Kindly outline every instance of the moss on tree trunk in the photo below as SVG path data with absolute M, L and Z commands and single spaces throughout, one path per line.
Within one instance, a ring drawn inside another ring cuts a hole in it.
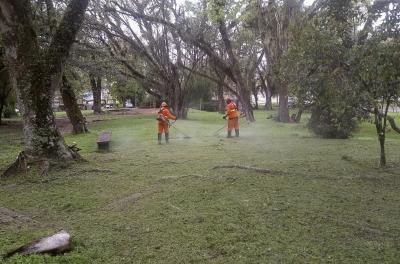
M 65 75 L 62 75 L 62 84 L 60 90 L 67 115 L 73 127 L 73 134 L 79 134 L 88 132 L 86 125 L 86 121 L 82 114 L 82 113 L 77 103 L 77 100 L 73 88 Z

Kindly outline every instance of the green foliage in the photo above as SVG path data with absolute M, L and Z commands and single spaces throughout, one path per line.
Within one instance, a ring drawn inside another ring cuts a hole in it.
M 356 127 L 356 123 L 357 103 L 359 98 L 354 88 L 354 84 L 351 75 L 349 74 L 347 66 L 351 50 L 345 46 L 335 27 L 326 27 L 325 22 L 318 19 L 306 25 L 303 29 L 294 33 L 295 40 L 289 51 L 284 57 L 281 64 L 281 77 L 282 82 L 287 83 L 291 91 L 299 100 L 299 107 L 308 108 L 312 113 L 309 126 L 313 132 L 327 138 L 345 138 L 349 137 Z
M 196 103 L 202 100 L 203 102 L 207 102 L 211 100 L 213 93 L 217 88 L 215 82 L 212 81 L 206 78 L 198 76 L 199 75 L 191 75 L 191 78 L 188 80 L 187 85 L 191 89 L 188 89 L 187 100 L 190 103 Z
M 355 117 L 355 109 L 347 107 L 346 103 L 334 106 L 325 104 L 324 105 L 314 106 L 312 109 L 312 114 L 310 119 L 308 125 L 314 133 L 323 137 L 328 138 L 338 138 L 343 139 L 347 138 L 352 135 L 357 126 L 357 121 Z
M 138 82 L 132 79 L 128 79 L 121 76 L 117 77 L 112 83 L 111 88 L 111 93 L 114 98 L 118 98 L 118 100 L 122 103 L 124 103 L 129 98 L 134 105 L 136 103 L 139 104 L 143 103 L 145 98 L 145 93 L 138 83 Z
M 16 116 L 15 106 L 14 104 L 8 103 L 5 108 L 4 107 L 3 114 L 4 118 L 10 118 L 14 116 Z
M 368 40 L 366 44 L 358 47 L 355 50 L 354 60 L 352 62 L 352 69 L 354 74 L 354 78 L 359 82 L 360 95 L 363 96 L 365 107 L 370 107 L 378 105 L 383 106 L 388 99 L 392 103 L 398 100 L 400 93 L 400 38 L 395 39 L 391 38 L 387 39 L 382 39 L 377 36 L 369 40 Z

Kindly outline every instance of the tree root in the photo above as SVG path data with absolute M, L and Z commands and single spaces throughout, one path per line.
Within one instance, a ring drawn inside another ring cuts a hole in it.
M 7 168 L 0 176 L 0 178 L 5 178 L 14 175 L 22 170 L 26 172 L 27 170 L 27 157 L 24 151 L 23 151 L 19 153 L 15 161 L 10 165 Z
M 60 160 L 44 157 L 37 157 L 29 155 L 25 151 L 21 151 L 14 162 L 6 168 L 6 170 L 0 175 L 0 179 L 9 177 L 17 174 L 24 171 L 27 175 L 27 171 L 30 165 L 37 165 L 41 176 L 46 175 L 52 167 L 60 167 L 64 168 L 69 164 L 67 160 Z M 71 154 L 72 158 L 71 161 L 87 161 L 81 157 L 78 152 L 80 149 L 75 145 L 67 146 L 68 150 Z
M 236 165 L 221 165 L 213 167 L 212 169 L 216 169 L 233 168 L 248 170 L 252 170 L 261 173 L 270 173 L 273 171 L 270 169 L 265 168 L 261 168 L 246 166 L 240 165 L 234 164 Z

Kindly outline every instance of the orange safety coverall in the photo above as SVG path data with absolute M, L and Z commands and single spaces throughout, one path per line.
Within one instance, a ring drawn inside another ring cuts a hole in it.
M 226 114 L 228 118 L 228 131 L 232 131 L 234 129 L 239 129 L 238 115 L 237 108 L 236 104 L 233 101 L 226 106 Z
M 166 107 L 162 107 L 158 113 L 160 117 L 161 114 L 162 116 L 165 120 L 171 120 L 169 119 L 176 120 L 176 116 L 172 115 L 168 108 Z M 168 123 L 159 119 L 158 120 L 158 133 L 160 134 L 164 132 L 165 133 L 169 133 L 169 128 Z

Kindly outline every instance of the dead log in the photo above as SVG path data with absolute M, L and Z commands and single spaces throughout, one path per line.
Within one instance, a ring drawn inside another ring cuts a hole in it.
M 213 169 L 217 169 L 234 168 L 248 170 L 257 171 L 255 172 L 264 173 L 270 173 L 273 171 L 270 169 L 265 168 L 261 168 L 246 166 L 240 165 L 234 164 L 236 165 L 221 165 L 213 167 Z
M 28 244 L 11 251 L 7 253 L 4 257 L 8 258 L 16 254 L 25 255 L 33 254 L 38 253 L 44 253 L 59 254 L 68 251 L 71 247 L 70 234 L 64 230 L 60 230 L 60 231 L 53 235 L 35 240 Z

